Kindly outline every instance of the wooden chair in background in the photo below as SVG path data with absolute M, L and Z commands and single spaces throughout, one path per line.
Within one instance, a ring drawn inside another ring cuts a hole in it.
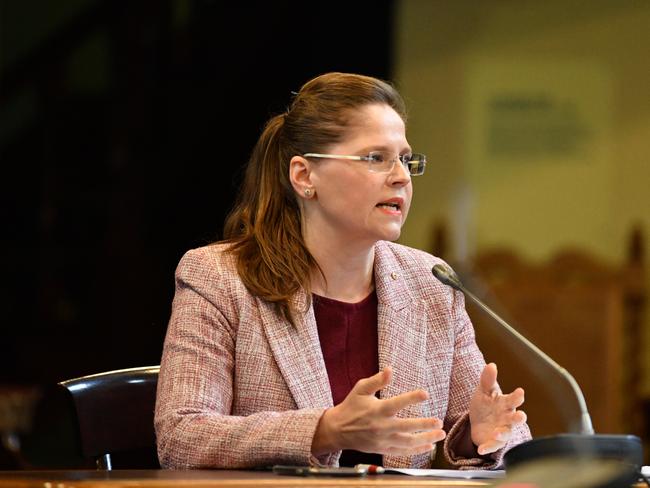
M 563 256 L 544 265 L 536 266 L 524 263 L 513 254 L 505 252 L 482 253 L 473 263 L 473 275 L 463 277 L 467 285 L 480 291 L 488 303 L 517 329 L 573 375 L 582 389 L 597 433 L 615 433 L 624 432 L 623 343 L 623 290 L 614 277 L 594 262 L 576 254 Z M 499 382 L 506 391 L 521 385 L 526 391 L 526 410 L 533 435 L 538 436 L 573 430 L 579 415 L 573 395 L 563 380 L 537 358 L 513 341 L 473 304 L 467 303 L 467 310 L 475 325 L 477 341 L 487 361 L 495 361 L 499 367 Z M 590 271 L 583 275 L 581 265 Z M 566 267 L 565 259 L 574 264 Z
M 643 243 L 639 228 L 632 233 L 627 263 L 617 267 L 599 260 L 580 249 L 566 249 L 544 263 L 533 263 L 525 260 L 511 249 L 495 249 L 482 252 L 468 263 L 451 263 L 467 287 L 574 376 L 583 391 L 596 433 L 632 433 L 641 436 L 647 445 L 650 437 L 647 426 L 641 383 L 643 367 L 643 333 L 646 298 L 644 274 Z M 525 348 L 517 344 L 475 305 L 467 300 L 467 310 L 475 326 L 477 341 L 487 361 L 494 361 L 499 367 L 499 382 L 505 391 L 522 385 L 526 391 L 525 408 L 534 437 L 570 431 L 572 422 L 578 418 L 577 406 L 572 393 L 564 381 Z M 438 225 L 433 237 L 434 252 L 447 259 L 447 241 Z

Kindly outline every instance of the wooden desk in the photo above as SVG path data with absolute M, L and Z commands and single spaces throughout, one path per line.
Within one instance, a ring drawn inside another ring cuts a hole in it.
M 514 471 L 504 480 L 466 480 L 438 479 L 397 475 L 370 475 L 359 478 L 282 476 L 265 471 L 205 470 L 182 471 L 160 470 L 121 470 L 107 471 L 85 470 L 36 471 L 0 471 L 0 488 L 192 488 L 403 488 L 496 487 L 501 481 L 510 486 L 557 486 L 560 478 L 571 481 L 566 486 L 596 486 L 605 480 L 599 477 L 593 464 L 586 470 L 581 470 L 576 466 L 572 474 L 566 462 L 563 466 L 555 466 L 566 476 L 548 475 L 554 467 L 540 465 L 526 472 L 523 476 L 517 476 Z M 641 482 L 631 484 L 633 488 L 644 488 L 645 484 Z
M 155 470 L 117 470 L 106 472 L 100 471 L 69 470 L 65 471 L 0 471 L 0 488 L 176 488 L 180 487 L 203 488 L 289 488 L 297 487 L 320 488 L 332 487 L 337 488 L 357 488 L 376 487 L 380 488 L 490 486 L 489 480 L 439 480 L 428 478 L 418 478 L 402 475 L 370 475 L 360 478 L 308 477 L 280 476 L 270 472 L 254 471 L 203 470 L 187 471 Z

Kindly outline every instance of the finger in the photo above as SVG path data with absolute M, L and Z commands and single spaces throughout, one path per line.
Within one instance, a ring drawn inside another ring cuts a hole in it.
M 502 426 L 494 429 L 493 434 L 493 440 L 505 443 L 511 439 L 512 435 L 512 429 L 508 426 Z
M 491 453 L 501 448 L 512 438 L 513 432 L 509 425 L 502 425 L 504 426 L 497 427 L 493 429 L 490 439 L 482 443 L 478 446 L 477 451 L 480 455 Z
M 480 388 L 482 392 L 491 396 L 496 390 L 498 393 L 499 389 L 497 382 L 497 367 L 495 363 L 490 363 L 486 365 L 481 373 L 480 380 Z
M 429 397 L 428 393 L 424 390 L 413 390 L 382 401 L 380 408 L 381 413 L 387 416 L 393 416 L 406 407 L 416 404 L 428 399 Z
M 497 429 L 510 429 L 515 426 L 520 425 L 526 422 L 527 416 L 525 412 L 518 410 L 501 416 L 497 422 L 502 426 L 495 428 L 495 432 L 497 432 L 496 428 Z
M 378 391 L 384 388 L 390 384 L 392 377 L 392 368 L 388 366 L 373 376 L 359 380 L 352 389 L 351 392 L 360 395 L 373 395 Z
M 391 421 L 389 425 L 386 426 L 385 431 L 391 433 L 400 433 L 411 434 L 426 431 L 438 430 L 442 429 L 442 421 L 435 418 L 410 418 L 406 419 L 395 419 Z
M 396 448 L 412 448 L 426 444 L 430 444 L 438 442 L 442 440 L 446 437 L 446 433 L 440 429 L 414 434 L 408 434 L 400 433 L 390 436 L 385 443 L 386 446 Z
M 477 451 L 479 455 L 483 455 L 492 453 L 498 450 L 504 446 L 505 442 L 494 439 L 486 442 L 478 446 Z
M 525 423 L 527 420 L 527 415 L 524 411 L 518 410 L 512 414 L 512 418 L 511 425 L 519 425 Z
M 525 391 L 521 388 L 517 388 L 511 393 L 502 396 L 502 400 L 507 408 L 515 409 L 523 404 L 525 400 Z
M 379 453 L 381 454 L 395 456 L 412 456 L 425 453 L 431 452 L 436 446 L 432 443 L 428 443 L 417 446 L 408 448 L 401 448 L 392 446 L 381 449 Z

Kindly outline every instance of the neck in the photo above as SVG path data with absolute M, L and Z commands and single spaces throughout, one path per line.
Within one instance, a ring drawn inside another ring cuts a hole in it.
M 311 282 L 312 292 L 319 295 L 341 301 L 355 303 L 367 297 L 374 288 L 374 244 L 354 247 L 347 240 L 323 239 L 321 233 L 317 238 L 306 231 L 305 240 L 308 248 L 323 272 L 323 276 L 318 269 L 312 271 Z

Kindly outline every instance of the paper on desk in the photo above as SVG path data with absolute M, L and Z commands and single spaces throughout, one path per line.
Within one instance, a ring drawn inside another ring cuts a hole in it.
M 384 468 L 386 473 L 404 474 L 414 476 L 425 476 L 445 478 L 480 479 L 492 479 L 505 477 L 505 470 L 459 470 L 437 469 L 423 469 L 401 468 Z

